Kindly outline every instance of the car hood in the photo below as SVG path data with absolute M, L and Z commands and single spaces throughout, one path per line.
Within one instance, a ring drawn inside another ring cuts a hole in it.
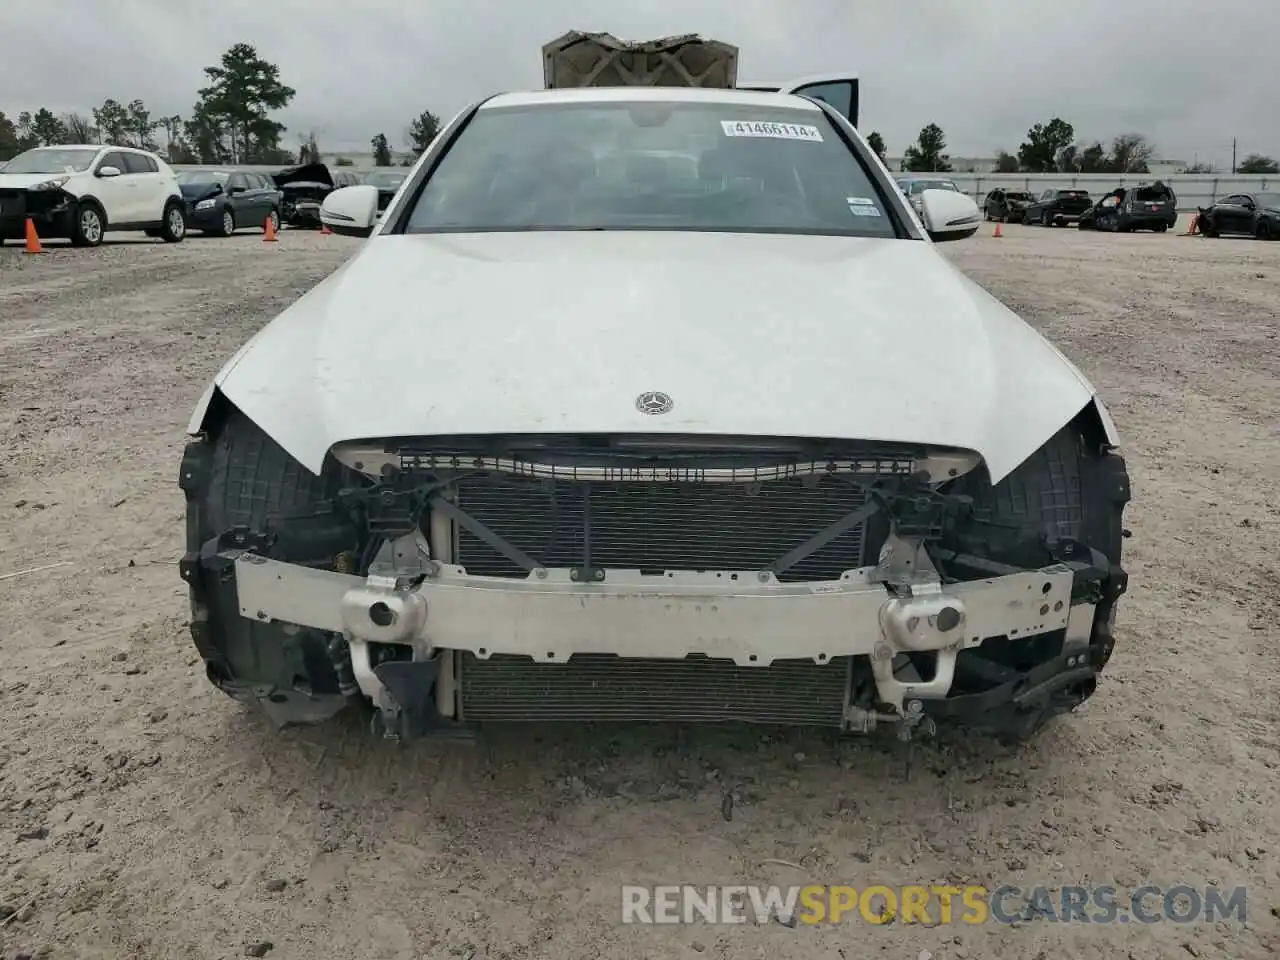
M 215 183 L 185 183 L 178 186 L 185 200 L 195 202 L 222 194 L 223 190 L 221 186 Z
M 852 438 L 959 447 L 981 453 L 995 481 L 1006 475 L 1090 402 L 1093 391 L 1075 367 L 1025 323 L 950 264 L 926 241 L 851 238 L 623 231 L 374 236 L 344 265 L 245 343 L 214 381 L 220 391 L 305 466 L 316 473 L 335 442 L 382 437 L 445 434 L 642 432 Z M 637 411 L 637 396 L 660 390 L 675 400 L 670 415 L 652 417 Z M 200 431 L 203 411 L 197 410 L 190 432 Z
M 60 173 L 20 174 L 10 174 L 0 171 L 0 189 L 25 189 L 52 180 L 67 176 L 75 176 L 70 174 Z
M 277 188 L 282 188 L 287 185 L 296 183 L 319 184 L 332 188 L 334 184 L 331 173 L 326 165 L 322 163 L 311 163 L 284 169 L 271 176 Z

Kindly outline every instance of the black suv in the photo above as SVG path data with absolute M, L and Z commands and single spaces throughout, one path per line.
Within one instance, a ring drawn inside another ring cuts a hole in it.
M 1091 229 L 1124 232 L 1142 229 L 1164 232 L 1177 223 L 1177 199 L 1171 187 L 1158 181 L 1150 186 L 1120 187 L 1110 192 L 1081 217 L 1078 226 L 1082 230 Z
M 1087 191 L 1075 189 L 1046 189 L 1041 196 L 1027 207 L 1024 221 L 1029 224 L 1036 223 L 1046 226 L 1053 226 L 1077 222 L 1093 205 Z

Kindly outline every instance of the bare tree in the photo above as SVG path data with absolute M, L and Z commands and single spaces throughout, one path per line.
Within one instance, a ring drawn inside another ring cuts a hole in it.
M 1114 138 L 1111 153 L 1112 166 L 1117 173 L 1149 173 L 1148 164 L 1154 154 L 1154 148 L 1147 140 L 1145 136 L 1139 133 L 1127 133 Z
M 93 144 L 99 142 L 97 129 L 91 119 L 77 113 L 68 113 L 63 118 L 63 122 L 67 135 L 68 143 Z

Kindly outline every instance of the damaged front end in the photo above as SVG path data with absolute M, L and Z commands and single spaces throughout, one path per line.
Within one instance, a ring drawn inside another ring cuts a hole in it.
M 335 187 L 333 176 L 324 163 L 308 163 L 299 166 L 287 168 L 271 176 L 277 189 L 281 190 L 281 218 L 287 225 L 300 228 L 317 228 L 321 227 L 320 210 L 323 200 Z
M 341 445 L 332 452 L 352 482 L 315 508 L 358 537 L 329 564 L 277 560 L 287 521 L 264 532 L 233 530 L 200 544 L 183 559 L 183 576 L 193 588 L 194 632 L 219 686 L 286 719 L 315 719 L 318 674 L 326 690 L 371 701 L 389 737 L 464 732 L 476 722 L 593 720 L 812 724 L 862 732 L 893 722 L 904 734 L 942 717 L 1003 732 L 1028 728 L 1087 699 L 1111 653 L 1114 603 L 1125 588 L 1125 575 L 1082 519 L 1069 536 L 1003 516 L 977 454 L 829 441 L 627 437 L 420 439 Z M 273 676 L 249 677 L 263 652 L 230 654 L 209 623 L 229 620 L 279 628 L 278 641 L 302 651 Z M 1080 491 L 1112 512 L 1105 529 L 1116 530 L 1129 490 L 1123 460 L 1104 449 L 1079 476 Z M 190 447 L 184 469 L 189 502 L 198 495 L 208 462 L 206 441 Z
M 69 236 L 77 198 L 56 185 L 33 188 L 0 188 L 0 239 L 17 239 L 24 236 L 27 218 L 32 221 L 40 237 L 47 238 Z

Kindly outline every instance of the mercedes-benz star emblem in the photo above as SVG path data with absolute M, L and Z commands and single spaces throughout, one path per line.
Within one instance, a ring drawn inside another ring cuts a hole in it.
M 636 407 L 642 413 L 648 415 L 659 415 L 669 413 L 674 406 L 674 402 L 668 394 L 658 391 L 648 391 L 639 395 L 636 400 Z

